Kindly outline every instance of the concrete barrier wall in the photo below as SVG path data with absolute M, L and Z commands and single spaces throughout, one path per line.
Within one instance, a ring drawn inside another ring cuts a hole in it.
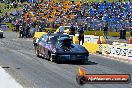
M 113 44 L 112 45 L 106 44 L 97 44 L 98 36 L 89 35 L 91 36 L 87 35 L 85 35 L 85 41 L 83 45 L 90 53 L 93 53 L 102 52 L 103 55 L 106 55 L 119 58 L 128 59 L 132 60 L 132 44 L 122 43 L 117 42 L 113 42 Z M 103 42 L 106 43 L 105 39 L 104 38 Z

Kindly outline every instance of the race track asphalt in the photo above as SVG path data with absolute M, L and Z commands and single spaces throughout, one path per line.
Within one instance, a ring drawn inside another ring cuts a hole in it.
M 0 39 L 0 65 L 11 75 L 25 88 L 132 88 L 132 83 L 128 84 L 87 84 L 83 86 L 79 86 L 76 82 L 76 78 L 77 70 L 78 66 L 81 66 L 85 68 L 88 74 L 128 74 L 132 75 L 132 64 L 126 63 L 121 62 L 113 60 L 107 58 L 101 57 L 94 55 L 90 55 L 89 58 L 89 63 L 84 65 L 79 65 L 75 63 L 68 63 L 58 64 L 51 62 L 47 60 L 36 57 L 35 53 L 34 52 L 34 48 L 32 44 L 32 39 L 21 39 L 17 38 L 17 36 L 15 32 L 4 32 L 4 34 L 5 38 Z

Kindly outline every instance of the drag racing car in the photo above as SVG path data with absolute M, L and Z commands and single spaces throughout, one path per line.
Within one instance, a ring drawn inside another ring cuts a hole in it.
M 89 52 L 82 46 L 77 44 L 73 44 L 72 40 L 70 36 L 66 34 L 56 34 L 58 33 L 52 34 L 53 33 L 49 34 L 43 34 L 34 44 L 35 48 L 35 52 L 38 57 L 46 58 L 47 59 L 53 62 L 57 62 L 57 63 L 61 61 L 79 61 L 83 63 L 88 62 L 88 60 Z

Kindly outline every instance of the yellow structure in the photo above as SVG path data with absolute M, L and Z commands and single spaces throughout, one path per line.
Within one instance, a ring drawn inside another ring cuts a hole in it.
M 101 42 L 102 44 L 106 44 L 106 38 L 105 40 L 104 36 L 100 36 Z
M 99 51 L 99 44 L 88 42 L 84 42 L 83 45 L 90 53 L 95 53 Z
M 73 43 L 75 44 L 79 44 L 79 41 L 77 36 L 73 36 Z
M 47 34 L 47 32 L 35 32 L 33 39 L 34 38 L 40 38 L 43 34 Z
M 45 28 L 46 33 L 47 32 L 50 31 L 53 32 L 57 30 L 54 28 Z
M 69 26 L 65 26 L 64 34 L 65 33 L 69 33 Z M 59 32 L 59 28 L 55 31 L 58 32 Z

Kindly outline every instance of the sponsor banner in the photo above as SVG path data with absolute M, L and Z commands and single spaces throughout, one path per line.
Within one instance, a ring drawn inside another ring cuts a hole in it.
M 91 84 L 95 83 L 99 84 L 99 83 L 103 84 L 101 83 L 105 84 L 103 83 L 108 84 L 119 84 L 126 83 L 126 84 L 131 82 L 131 78 L 129 74 L 87 74 L 83 75 L 78 75 L 76 79 L 77 79 L 77 83 L 81 85 L 86 84 L 88 84 L 93 83 Z
M 98 39 L 99 41 L 99 36 L 89 35 L 85 35 L 84 38 L 84 42 L 86 42 L 97 43 Z M 102 36 L 100 36 L 100 39 L 102 44 L 106 44 L 105 38 Z
M 84 35 L 84 42 L 92 42 L 93 38 L 92 39 L 93 35 Z
M 122 47 L 116 46 L 112 46 L 110 47 L 111 53 L 111 54 L 124 56 L 131 57 L 132 57 L 132 48 Z
M 97 43 L 99 36 L 89 35 L 85 35 L 84 38 L 84 42 L 86 42 Z
M 92 43 L 97 43 L 97 42 L 99 38 L 99 36 L 93 36 Z
M 111 56 L 122 58 L 127 59 L 131 59 L 132 61 L 132 47 L 131 46 L 117 45 L 106 45 L 108 46 L 104 46 L 103 49 L 102 53 L 105 55 L 108 54 Z

